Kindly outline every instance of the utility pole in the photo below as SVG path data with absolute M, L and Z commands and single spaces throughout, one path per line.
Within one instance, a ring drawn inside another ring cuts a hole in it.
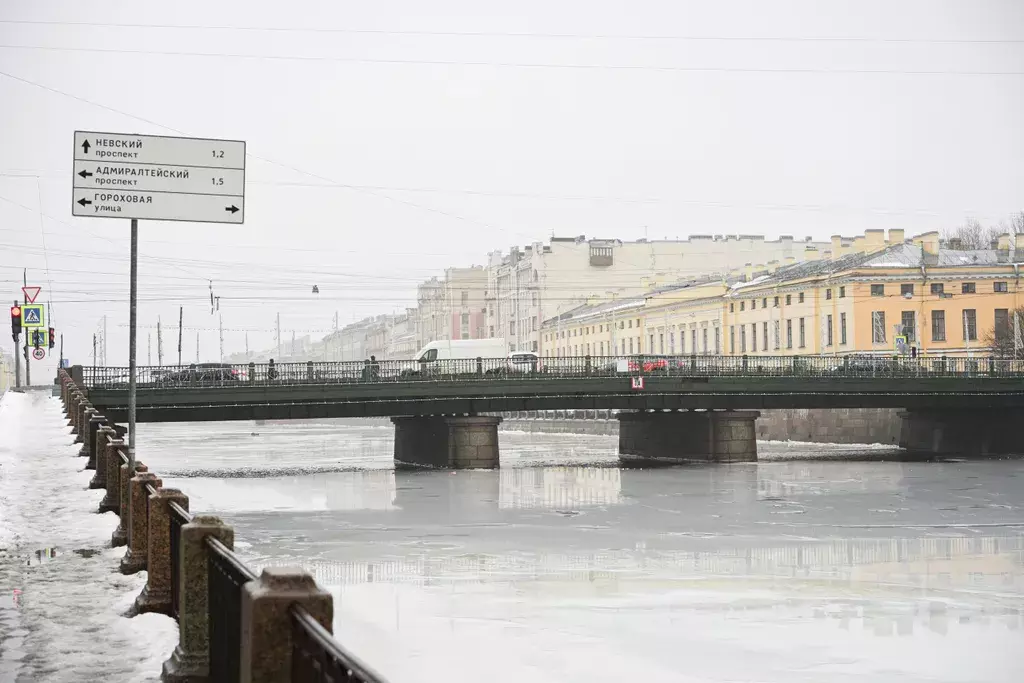
M 147 365 L 152 367 L 152 333 L 148 331 L 147 336 Z
M 280 315 L 281 314 L 277 313 L 276 320 L 276 331 L 277 353 L 278 357 L 280 358 L 282 351 L 282 344 L 280 326 Z
M 63 353 L 63 334 L 60 334 L 60 349 L 59 353 L 60 353 L 59 363 L 58 367 L 63 367 L 64 354 Z
M 220 362 L 224 363 L 224 346 L 223 325 L 223 321 L 222 314 L 219 314 L 219 342 Z
M 294 360 L 296 353 L 296 346 L 295 331 L 293 330 L 292 334 L 291 351 L 291 355 Z
M 179 306 L 179 324 L 178 347 L 178 366 L 181 366 L 182 362 L 182 334 L 183 312 L 183 307 Z
M 18 389 L 21 385 L 20 360 L 20 352 L 18 346 L 18 337 L 14 337 L 14 351 L 13 355 L 15 362 L 15 385 Z M 14 301 L 14 306 L 18 306 L 19 302 L 16 298 Z M 24 328 L 22 328 L 21 332 L 24 332 Z
M 245 357 L 248 362 L 249 359 L 249 349 L 248 338 L 248 334 L 246 331 L 245 336 Z
M 196 363 L 198 364 L 200 361 L 200 333 L 201 332 L 197 331 L 196 357 Z
M 97 365 L 97 336 L 95 332 L 93 335 L 92 344 L 93 350 L 92 354 L 93 358 L 93 365 Z
M 158 365 L 163 366 L 162 334 L 160 318 L 158 315 L 157 332 L 157 345 Z
M 29 330 L 25 330 L 24 356 L 25 362 L 25 386 L 27 387 L 31 386 L 29 354 L 29 338 L 31 334 Z M 27 268 L 23 270 L 23 282 L 25 287 L 27 288 Z M 25 304 L 29 304 L 26 293 L 24 300 Z
M 103 343 L 102 348 L 103 362 L 102 364 L 105 368 L 107 365 L 107 347 L 109 338 L 107 332 L 107 317 L 105 314 L 103 317 Z

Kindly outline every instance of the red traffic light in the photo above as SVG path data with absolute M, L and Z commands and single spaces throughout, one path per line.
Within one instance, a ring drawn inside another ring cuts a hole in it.
M 21 308 L 18 306 L 15 306 L 11 307 L 10 312 L 12 317 L 20 317 L 21 313 Z

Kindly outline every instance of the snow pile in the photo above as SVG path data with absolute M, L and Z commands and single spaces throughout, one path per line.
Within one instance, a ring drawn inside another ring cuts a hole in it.
M 175 621 L 160 615 L 145 615 L 131 619 L 122 616 L 145 584 L 145 573 L 124 577 L 116 569 L 124 548 L 109 548 L 110 535 L 118 523 L 114 513 L 95 514 L 104 491 L 87 489 L 93 472 L 84 470 L 86 459 L 76 457 L 81 445 L 73 444 L 58 400 L 43 392 L 8 393 L 0 401 L 0 509 L 0 666 L 0 681 L 30 680 L 56 683 L 95 680 L 130 683 L 158 680 L 162 661 L 170 655 L 178 639 Z

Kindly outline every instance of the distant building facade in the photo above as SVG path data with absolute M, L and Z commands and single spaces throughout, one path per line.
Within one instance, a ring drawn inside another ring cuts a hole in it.
M 695 235 L 683 240 L 625 242 L 617 239 L 553 238 L 547 244 L 535 243 L 522 249 L 514 248 L 507 253 L 494 252 L 489 255 L 487 271 L 487 336 L 505 338 L 509 351 L 540 351 L 542 342 L 540 329 L 542 322 L 581 305 L 595 297 L 604 301 L 643 294 L 653 286 L 740 268 L 751 264 L 800 258 L 809 248 L 824 250 L 830 247 L 829 242 L 797 241 L 787 235 L 772 241 L 758 235 Z

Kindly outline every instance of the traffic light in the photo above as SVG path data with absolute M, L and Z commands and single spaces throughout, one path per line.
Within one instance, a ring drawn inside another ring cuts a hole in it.
M 39 349 L 43 342 L 42 333 L 40 330 L 31 330 L 31 343 L 33 347 Z
M 53 327 L 49 327 L 48 330 L 49 348 L 52 349 L 55 347 L 55 331 Z
M 20 306 L 15 305 L 10 308 L 11 320 L 11 328 L 13 340 L 17 342 L 20 336 L 22 327 L 21 310 Z

